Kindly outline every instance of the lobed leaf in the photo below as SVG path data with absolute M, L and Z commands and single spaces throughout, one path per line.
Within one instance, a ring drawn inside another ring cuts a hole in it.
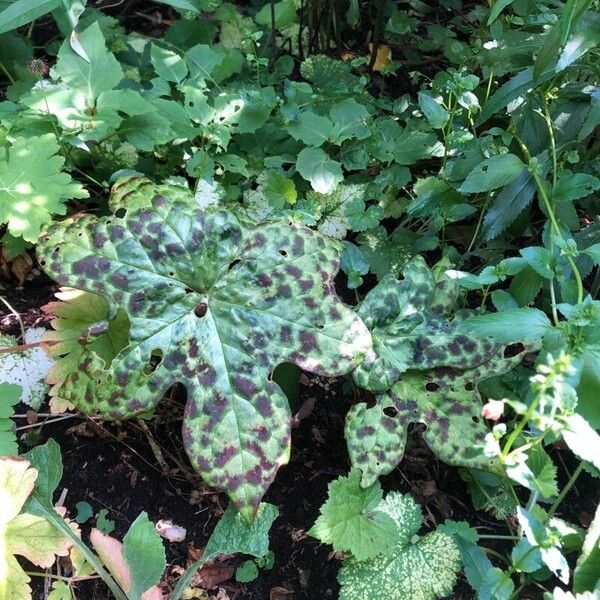
M 357 365 L 371 345 L 370 335 L 358 317 L 338 300 L 332 281 L 339 267 L 339 247 L 335 242 L 305 227 L 280 221 L 264 224 L 258 229 L 225 211 L 204 212 L 192 198 L 177 191 L 156 195 L 153 184 L 143 193 L 110 199 L 114 215 L 100 218 L 89 216 L 49 226 L 37 250 L 41 266 L 59 283 L 104 296 L 109 304 L 108 318 L 113 319 L 120 308 L 127 310 L 130 324 L 129 344 L 108 364 L 94 352 L 84 358 L 78 370 L 67 377 L 60 394 L 85 412 L 118 420 L 150 412 L 168 389 L 178 381 L 187 387 L 188 397 L 183 426 L 184 443 L 191 460 L 208 484 L 226 490 L 237 506 L 250 519 L 281 464 L 287 463 L 290 441 L 290 409 L 280 388 L 268 376 L 280 362 L 292 362 L 309 371 L 330 376 L 346 373 Z

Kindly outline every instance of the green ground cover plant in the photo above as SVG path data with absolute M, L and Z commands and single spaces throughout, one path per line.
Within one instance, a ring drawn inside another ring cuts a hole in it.
M 195 572 L 223 555 L 248 555 L 235 569 L 237 582 L 248 583 L 279 567 L 269 547 L 269 529 L 280 511 L 264 500 L 291 452 L 298 400 L 281 378 L 281 368 L 298 384 L 298 368 L 315 381 L 335 380 L 349 402 L 343 430 L 347 446 L 316 522 L 301 524 L 310 537 L 330 546 L 339 561 L 339 597 L 344 600 L 431 600 L 451 595 L 459 579 L 481 600 L 529 598 L 590 600 L 600 594 L 598 479 L 600 471 L 600 70 L 600 6 L 596 0 L 394 1 L 251 0 L 162 0 L 140 15 L 133 1 L 117 8 L 76 1 L 0 0 L 0 232 L 3 304 L 15 318 L 13 330 L 0 336 L 0 495 L 10 497 L 15 509 L 0 524 L 0 600 L 32 598 L 30 579 L 14 555 L 45 569 L 69 553 L 72 571 L 54 579 L 50 600 L 77 598 L 76 583 L 98 576 L 117 599 L 192 598 Z M 21 411 L 79 412 L 100 421 L 136 420 L 150 435 L 169 389 L 185 389 L 181 442 L 194 472 L 231 501 L 200 556 L 184 566 L 177 583 L 167 578 L 165 547 L 146 512 L 133 516 L 121 542 L 97 520 L 87 542 L 78 527 L 94 514 L 88 503 L 75 519 L 55 509 L 54 493 L 63 475 L 59 444 L 20 433 Z M 461 477 L 475 520 L 435 519 L 404 490 L 390 489 L 388 476 L 401 470 L 416 440 L 423 440 L 435 470 Z M 12 287 L 25 285 L 29 275 L 61 289 L 43 307 L 48 330 L 27 327 L 9 300 Z M 578 485 L 590 487 L 582 520 L 568 505 Z M 19 533 L 25 520 L 45 541 L 36 554 Z M 485 534 L 479 515 L 496 524 Z M 14 265 L 30 265 L 22 278 Z

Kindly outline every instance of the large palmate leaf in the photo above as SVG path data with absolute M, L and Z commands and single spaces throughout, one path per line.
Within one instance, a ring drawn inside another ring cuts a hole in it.
M 38 137 L 17 137 L 8 151 L 6 157 L 0 155 L 0 223 L 8 224 L 8 230 L 14 237 L 21 236 L 27 241 L 36 242 L 41 228 L 50 220 L 52 214 L 65 214 L 66 208 L 64 201 L 71 198 L 86 198 L 88 194 L 81 185 L 72 181 L 71 176 L 61 170 L 65 161 L 58 153 L 59 145 L 54 134 L 46 134 Z
M 427 427 L 422 436 L 434 453 L 447 464 L 495 471 L 498 467 L 495 459 L 488 458 L 484 453 L 485 437 L 488 431 L 481 419 L 482 400 L 477 388 L 478 381 L 508 372 L 523 359 L 523 352 L 505 359 L 502 351 L 478 366 L 463 370 L 456 368 L 441 367 L 427 371 L 408 370 L 387 392 L 377 396 L 375 405 L 369 409 L 365 403 L 356 404 L 347 415 L 345 434 L 352 464 L 363 472 L 362 485 L 369 486 L 377 477 L 391 472 L 402 460 L 406 443 L 408 426 L 412 423 L 424 423 Z
M 109 304 L 109 320 L 122 308 L 127 311 L 130 324 L 129 343 L 108 366 L 96 353 L 89 354 L 63 384 L 61 396 L 84 411 L 119 420 L 150 412 L 170 386 L 179 381 L 187 387 L 188 397 L 183 426 L 184 443 L 192 462 L 208 483 L 227 491 L 239 509 L 250 519 L 279 467 L 288 460 L 290 440 L 290 410 L 284 393 L 268 376 L 279 362 L 292 362 L 309 371 L 329 376 L 346 373 L 358 364 L 370 346 L 370 335 L 361 320 L 337 298 L 332 281 L 339 267 L 339 247 L 335 242 L 302 226 L 279 221 L 256 228 L 223 211 L 204 212 L 193 198 L 173 194 L 154 195 L 154 186 L 149 186 L 145 207 L 141 198 L 129 205 L 127 194 L 112 199 L 113 216 L 98 218 L 89 216 L 52 225 L 42 238 L 38 251 L 41 266 L 60 283 L 104 296 Z
M 360 562 L 354 558 L 346 560 L 340 571 L 338 578 L 341 585 L 340 600 L 431 600 L 448 595 L 453 589 L 461 562 L 459 549 L 451 536 L 441 531 L 434 531 L 420 538 L 416 535 L 423 523 L 423 517 L 419 508 L 412 498 L 392 491 L 376 509 L 394 521 L 396 531 L 396 539 L 394 547 L 391 553 Z
M 449 320 L 449 315 L 452 311 L 459 293 L 459 286 L 441 273 L 436 277 L 419 255 L 412 259 L 403 270 L 404 279 L 399 280 L 392 274 L 386 275 L 376 287 L 370 291 L 360 306 L 358 313 L 372 333 L 374 347 L 353 374 L 356 383 L 366 389 L 377 392 L 388 390 L 407 369 L 430 369 L 436 367 L 474 368 L 484 363 L 503 349 L 502 345 L 493 343 L 491 339 L 464 334 L 459 328 L 459 322 Z

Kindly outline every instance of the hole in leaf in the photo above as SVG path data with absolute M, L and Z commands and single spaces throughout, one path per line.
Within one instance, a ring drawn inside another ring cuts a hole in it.
M 235 259 L 229 264 L 228 269 L 229 270 L 230 270 L 242 261 L 238 260 L 240 259 Z
M 168 273 L 169 277 L 174 277 L 175 275 L 176 274 L 172 271 L 171 271 Z
M 46 261 L 44 260 L 40 260 L 40 264 L 42 267 L 46 265 Z
M 479 418 L 476 416 L 472 416 L 472 421 L 475 423 L 479 423 Z
M 83 233 L 81 231 L 79 234 L 78 232 L 78 237 L 83 237 Z
M 389 417 L 394 418 L 398 415 L 398 411 L 395 407 L 391 406 L 390 406 L 383 409 L 384 414 L 388 416 Z
M 120 208 L 115 212 L 115 216 L 118 218 L 122 218 L 126 215 L 127 211 L 125 208 Z
M 206 303 L 202 302 L 196 306 L 194 310 L 194 315 L 195 313 L 196 317 L 201 318 L 205 316 L 208 308 Z
M 437 383 L 433 382 L 429 382 L 425 385 L 425 389 L 428 391 L 433 392 L 438 391 L 440 386 Z
M 503 354 L 504 358 L 510 358 L 515 356 L 521 353 L 524 349 L 524 345 L 521 343 L 514 343 L 507 346 L 504 350 Z
M 287 252 L 284 250 L 279 250 L 279 254 L 284 257 L 287 257 Z
M 45 242 L 49 241 L 50 238 L 47 236 L 46 235 L 43 239 L 45 240 L 43 241 L 47 241 Z
M 314 325 L 316 329 L 320 330 L 324 329 L 324 325 L 320 323 L 317 323 Z
M 191 294 L 196 292 L 190 288 L 185 288 L 185 293 L 187 294 Z
M 54 250 L 55 254 L 56 253 L 60 251 L 60 247 L 56 247 Z
M 157 348 L 152 351 L 151 353 L 149 362 L 145 369 L 146 374 L 149 374 L 155 371 L 158 366 L 162 361 L 163 357 L 163 351 Z
M 475 388 L 474 382 L 470 381 L 466 383 L 464 387 L 466 391 L 473 391 Z

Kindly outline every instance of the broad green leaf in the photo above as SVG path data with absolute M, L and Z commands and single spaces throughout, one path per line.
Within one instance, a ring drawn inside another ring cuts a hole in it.
M 62 477 L 63 471 L 62 459 L 59 445 L 51 438 L 43 445 L 37 446 L 27 452 L 24 456 L 38 472 L 35 489 L 33 494 L 26 507 L 27 511 L 40 516 L 44 514 L 41 508 L 54 510 L 53 495 Z
M 557 470 L 550 457 L 539 445 L 532 449 L 528 456 L 519 455 L 516 462 L 507 464 L 506 469 L 507 474 L 510 478 L 531 491 L 535 491 L 544 499 L 548 500 L 558 495 L 557 474 Z
M 145 512 L 142 512 L 133 523 L 123 539 L 123 556 L 129 568 L 131 576 L 131 586 L 128 592 L 131 600 L 139 600 L 143 593 L 159 582 L 166 567 L 166 560 L 164 547 L 160 536 Z
M 460 569 L 461 561 L 459 551 L 452 537 L 445 533 L 434 531 L 421 538 L 416 538 L 417 531 L 421 528 L 423 520 L 420 510 L 412 498 L 392 491 L 380 505 L 379 510 L 395 522 L 397 529 L 397 540 L 395 546 L 389 554 L 361 562 L 353 558 L 345 560 L 337 578 L 341 585 L 340 600 L 433 600 L 450 594 L 456 582 L 456 573 Z
M 291 25 L 296 19 L 296 3 L 292 0 L 280 0 L 274 3 L 274 9 L 275 19 L 274 24 L 277 29 L 283 29 Z M 267 2 L 255 16 L 255 20 L 257 24 L 270 27 L 272 23 L 271 3 Z
M 0 34 L 16 29 L 33 21 L 57 8 L 61 4 L 61 0 L 16 0 L 10 4 L 7 8 L 0 12 Z
M 103 92 L 113 90 L 123 77 L 123 72 L 121 66 L 112 53 L 107 51 L 104 36 L 97 22 L 77 34 L 77 41 L 87 59 L 75 51 L 69 41 L 65 39 L 58 52 L 57 61 L 53 69 L 53 74 L 60 77 L 69 88 L 83 93 L 90 105 Z
M 461 329 L 467 333 L 475 333 L 480 336 L 490 337 L 501 343 L 509 343 L 517 341 L 536 341 L 542 338 L 551 331 L 552 325 L 545 313 L 538 309 L 532 308 L 519 308 L 496 313 L 489 313 L 473 316 L 461 324 Z
M 324 194 L 328 194 L 334 191 L 336 187 L 343 179 L 343 175 L 340 163 L 331 159 L 321 148 L 316 148 L 310 147 L 302 150 L 299 154 L 296 163 L 296 169 L 303 178 L 310 182 L 314 191 Z
M 401 165 L 411 165 L 428 158 L 443 156 L 444 151 L 444 147 L 438 140 L 435 134 L 431 133 L 427 133 L 407 127 L 403 129 L 401 133 L 395 142 L 394 158 L 395 162 Z
M 485 338 L 466 335 L 449 318 L 459 292 L 457 284 L 446 277 L 436 278 L 421 257 L 415 257 L 403 268 L 403 279 L 399 280 L 390 274 L 384 277 L 378 285 L 368 293 L 358 309 L 358 314 L 371 332 L 373 340 L 373 348 L 353 374 L 354 381 L 360 386 L 371 391 L 382 392 L 388 389 L 409 369 L 429 369 L 447 367 L 470 369 L 482 365 L 503 351 L 504 347 Z
M 88 502 L 82 501 L 78 501 L 75 506 L 77 513 L 75 517 L 75 521 L 80 524 L 84 523 L 90 519 L 93 515 L 93 510 L 91 506 Z
M 449 119 L 449 114 L 443 106 L 439 103 L 428 92 L 419 92 L 418 99 L 420 108 L 427 120 L 434 129 L 440 129 L 445 126 Z
M 11 418 L 14 414 L 14 406 L 20 402 L 22 392 L 22 388 L 16 384 L 0 383 L 0 456 L 14 455 L 18 455 L 18 447 L 14 430 L 15 426 Z
M 600 188 L 600 179 L 592 175 L 585 173 L 574 173 L 568 170 L 564 170 L 559 176 L 554 191 L 554 202 L 569 202 L 587 197 Z
M 562 432 L 563 439 L 572 452 L 579 458 L 593 464 L 596 468 L 600 469 L 600 452 L 597 451 L 600 447 L 600 436 L 580 414 L 574 414 L 565 418 L 564 422 L 565 428 Z
M 591 258 L 597 266 L 600 264 L 600 243 L 596 243 L 581 251 L 591 257 Z
M 8 224 L 8 231 L 15 236 L 22 236 L 26 241 L 37 242 L 41 228 L 50 221 L 53 214 L 63 215 L 67 212 L 63 201 L 72 198 L 86 198 L 88 194 L 79 183 L 74 183 L 69 174 L 61 171 L 65 161 L 63 157 L 58 155 L 59 147 L 54 134 L 46 134 L 38 137 L 34 136 L 28 138 L 18 137 L 14 139 L 12 146 L 8 149 L 7 157 L 0 159 L 0 222 Z
M 329 139 L 335 144 L 339 145 L 348 140 L 355 138 L 360 140 L 368 137 L 370 133 L 367 124 L 369 117 L 369 113 L 365 107 L 354 100 L 350 98 L 334 105 L 330 110 L 330 116 L 333 124 Z
M 43 327 L 26 329 L 23 344 L 33 344 L 33 347 L 9 353 L 0 353 L 0 384 L 17 384 L 22 391 L 20 400 L 37 411 L 45 398 L 48 388 L 45 378 L 49 370 L 53 365 L 53 361 L 39 344 L 45 331 Z M 0 334 L 0 348 L 5 349 L 18 347 L 19 343 L 14 337 Z
M 154 43 L 151 46 L 151 61 L 157 74 L 165 80 L 179 83 L 185 78 L 188 73 L 188 69 L 186 64 L 182 57 L 174 51 L 168 50 Z
M 99 218 L 90 215 L 50 226 L 37 249 L 41 266 L 62 285 L 74 285 L 86 291 L 103 295 L 109 303 L 109 314 L 114 316 L 120 307 L 126 310 L 131 324 L 129 343 L 109 364 L 93 353 L 65 381 L 60 396 L 86 412 L 115 420 L 150 413 L 173 383 L 182 382 L 189 391 L 183 427 L 184 443 L 193 464 L 208 483 L 226 491 L 249 520 L 280 466 L 288 460 L 291 418 L 286 397 L 268 375 L 280 362 L 292 362 L 313 373 L 337 375 L 351 371 L 362 359 L 371 344 L 370 335 L 358 317 L 337 299 L 332 283 L 339 264 L 339 245 L 301 226 L 278 220 L 258 228 L 240 221 L 232 212 L 202 210 L 194 199 L 175 188 L 156 196 L 153 185 L 138 179 L 141 191 L 110 198 L 113 215 Z
M 318 115 L 311 111 L 304 111 L 299 116 L 297 120 L 288 122 L 287 129 L 293 138 L 301 141 L 310 146 L 318 147 L 328 140 L 332 130 L 332 123 L 329 118 Z
M 525 167 L 522 161 L 516 156 L 512 154 L 505 154 L 490 157 L 479 164 L 474 170 L 470 172 L 463 184 L 459 187 L 459 191 L 466 194 L 481 193 L 493 190 L 506 185 L 510 183 L 520 175 Z
M 480 381 L 508 372 L 522 360 L 524 351 L 514 357 L 504 358 L 501 353 L 472 369 L 447 368 L 433 369 L 429 371 L 408 371 L 386 392 L 376 397 L 375 405 L 369 408 L 364 402 L 353 406 L 346 418 L 345 434 L 352 465 L 362 471 L 362 486 L 371 485 L 379 476 L 390 473 L 402 460 L 408 435 L 407 430 L 411 423 L 423 423 L 428 427 L 422 436 L 435 455 L 448 464 L 491 471 L 500 470 L 496 460 L 484 454 L 485 438 L 488 430 L 481 418 L 482 401 L 477 386 Z
M 573 589 L 576 593 L 591 592 L 596 589 L 600 580 L 600 505 L 596 510 L 595 516 L 587 531 L 581 554 L 578 559 L 574 572 Z
M 360 484 L 361 476 L 360 472 L 354 468 L 347 477 L 340 477 L 329 484 L 327 501 L 321 506 L 320 515 L 308 534 L 318 539 L 323 543 L 330 544 L 336 552 L 349 552 L 359 561 L 370 559 L 380 554 L 387 554 L 393 546 L 397 536 L 397 529 L 393 520 L 377 508 L 382 500 L 382 488 L 377 481 L 367 488 L 362 488 Z

